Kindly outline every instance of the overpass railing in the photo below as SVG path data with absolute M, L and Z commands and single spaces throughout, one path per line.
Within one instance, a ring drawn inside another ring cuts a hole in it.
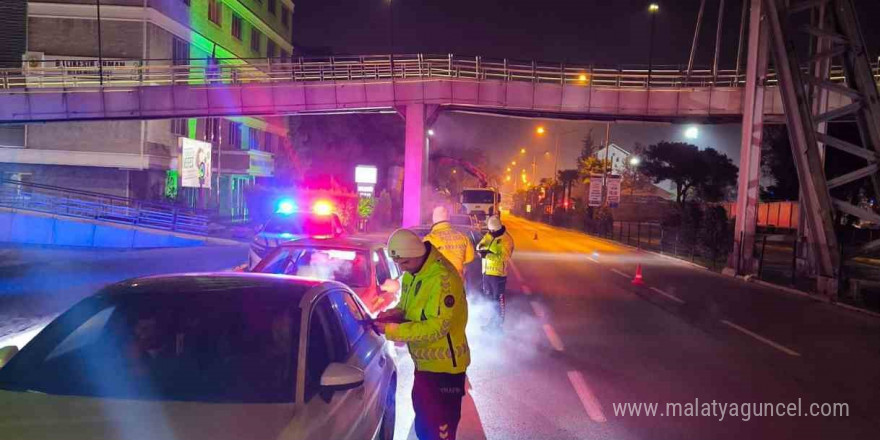
M 150 202 L 103 194 L 5 179 L 0 179 L 0 207 L 34 211 L 69 217 L 136 226 L 145 228 L 201 235 L 207 235 L 209 217 L 170 205 Z
M 97 59 L 59 60 L 28 60 L 23 67 L 0 69 L 0 89 L 98 87 L 129 87 L 146 86 L 234 84 L 411 79 L 463 79 L 517 81 L 540 83 L 569 84 L 599 87 L 644 89 L 649 88 L 738 87 L 745 84 L 745 72 L 738 70 L 720 70 L 714 73 L 707 69 L 688 70 L 680 66 L 655 66 L 650 72 L 644 67 L 608 67 L 559 63 L 541 63 L 477 57 L 418 55 L 374 56 L 343 56 L 320 58 L 230 59 L 152 60 L 104 60 L 101 67 Z M 838 82 L 846 81 L 841 67 L 833 67 L 831 79 Z M 873 67 L 876 78 L 880 81 L 880 63 L 875 60 Z M 772 86 L 777 80 L 771 71 L 766 82 Z

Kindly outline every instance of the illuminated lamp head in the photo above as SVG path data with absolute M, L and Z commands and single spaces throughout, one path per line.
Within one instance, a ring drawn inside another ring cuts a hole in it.
M 292 214 L 297 211 L 297 205 L 293 200 L 289 199 L 284 199 L 279 202 L 277 206 L 276 213 L 286 215 Z
M 314 203 L 312 210 L 314 214 L 323 216 L 327 216 L 333 214 L 333 204 L 326 200 L 319 200 Z

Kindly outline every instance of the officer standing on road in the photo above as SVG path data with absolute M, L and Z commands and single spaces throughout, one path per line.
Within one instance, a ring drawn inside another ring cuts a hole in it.
M 464 280 L 464 267 L 473 260 L 475 256 L 470 239 L 463 233 L 455 229 L 449 221 L 449 214 L 448 209 L 442 206 L 437 206 L 433 212 L 433 225 L 430 232 L 425 237 L 425 241 L 429 241 L 457 270 Z
M 429 242 L 423 242 L 414 232 L 399 228 L 389 237 L 388 248 L 391 257 L 403 272 L 401 298 L 395 309 L 380 313 L 375 322 L 376 329 L 389 340 L 407 342 L 415 367 L 412 395 L 417 436 L 421 440 L 454 440 L 461 415 L 461 406 L 464 393 L 466 369 L 470 363 L 470 353 L 465 331 L 468 315 L 468 309 L 461 280 L 452 264 Z
M 483 293 L 495 303 L 495 314 L 485 328 L 492 328 L 501 330 L 504 320 L 505 310 L 504 297 L 506 286 L 508 268 L 514 248 L 514 243 L 512 238 L 497 216 L 492 216 L 487 221 L 488 232 L 477 246 L 477 250 L 482 258 L 482 267 L 483 277 L 482 281 Z

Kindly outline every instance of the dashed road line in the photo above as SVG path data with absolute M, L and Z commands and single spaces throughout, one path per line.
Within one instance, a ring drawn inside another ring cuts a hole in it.
M 623 272 L 616 269 L 611 269 L 611 271 L 625 278 L 631 278 L 631 276 Z
M 541 305 L 535 301 L 530 301 L 530 304 L 535 314 L 539 319 L 543 320 L 547 317 Z
M 651 290 L 674 301 L 680 303 L 678 304 L 683 304 L 686 302 L 680 298 L 676 296 L 663 291 L 655 287 L 650 287 Z
M 603 423 L 607 421 L 599 401 L 587 384 L 582 374 L 578 371 L 567 371 L 568 377 L 588 415 L 592 420 L 598 423 Z
M 556 332 L 550 324 L 543 324 L 543 329 L 551 345 L 555 350 L 560 352 L 564 351 L 564 346 L 561 340 Z
M 783 352 L 792 356 L 801 356 L 799 353 L 760 335 L 742 327 L 727 320 L 721 320 L 722 323 L 747 335 Z
M 526 295 L 530 295 L 533 293 L 531 289 L 526 285 L 522 285 L 521 288 L 522 292 L 526 294 Z

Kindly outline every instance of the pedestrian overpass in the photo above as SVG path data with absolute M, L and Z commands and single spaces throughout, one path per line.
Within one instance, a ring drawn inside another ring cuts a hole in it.
M 438 108 L 538 117 L 605 120 L 738 122 L 742 119 L 745 72 L 697 70 L 689 72 L 681 68 L 633 69 L 492 60 L 474 57 L 412 55 L 390 58 L 386 56 L 336 57 L 279 62 L 263 60 L 240 64 L 192 63 L 180 66 L 168 60 L 145 60 L 120 66 L 97 68 L 98 62 L 74 67 L 57 67 L 39 62 L 19 69 L 0 69 L 0 123 L 125 119 L 159 119 L 187 117 L 280 115 L 321 112 L 360 112 L 399 109 L 412 105 L 426 105 Z M 771 87 L 765 101 L 765 114 L 771 119 L 782 120 L 783 109 L 778 89 Z M 832 109 L 850 104 L 847 97 L 828 103 Z M 766 79 L 767 85 L 774 85 L 776 78 L 772 72 Z M 843 80 L 842 72 L 834 72 L 838 82 Z

